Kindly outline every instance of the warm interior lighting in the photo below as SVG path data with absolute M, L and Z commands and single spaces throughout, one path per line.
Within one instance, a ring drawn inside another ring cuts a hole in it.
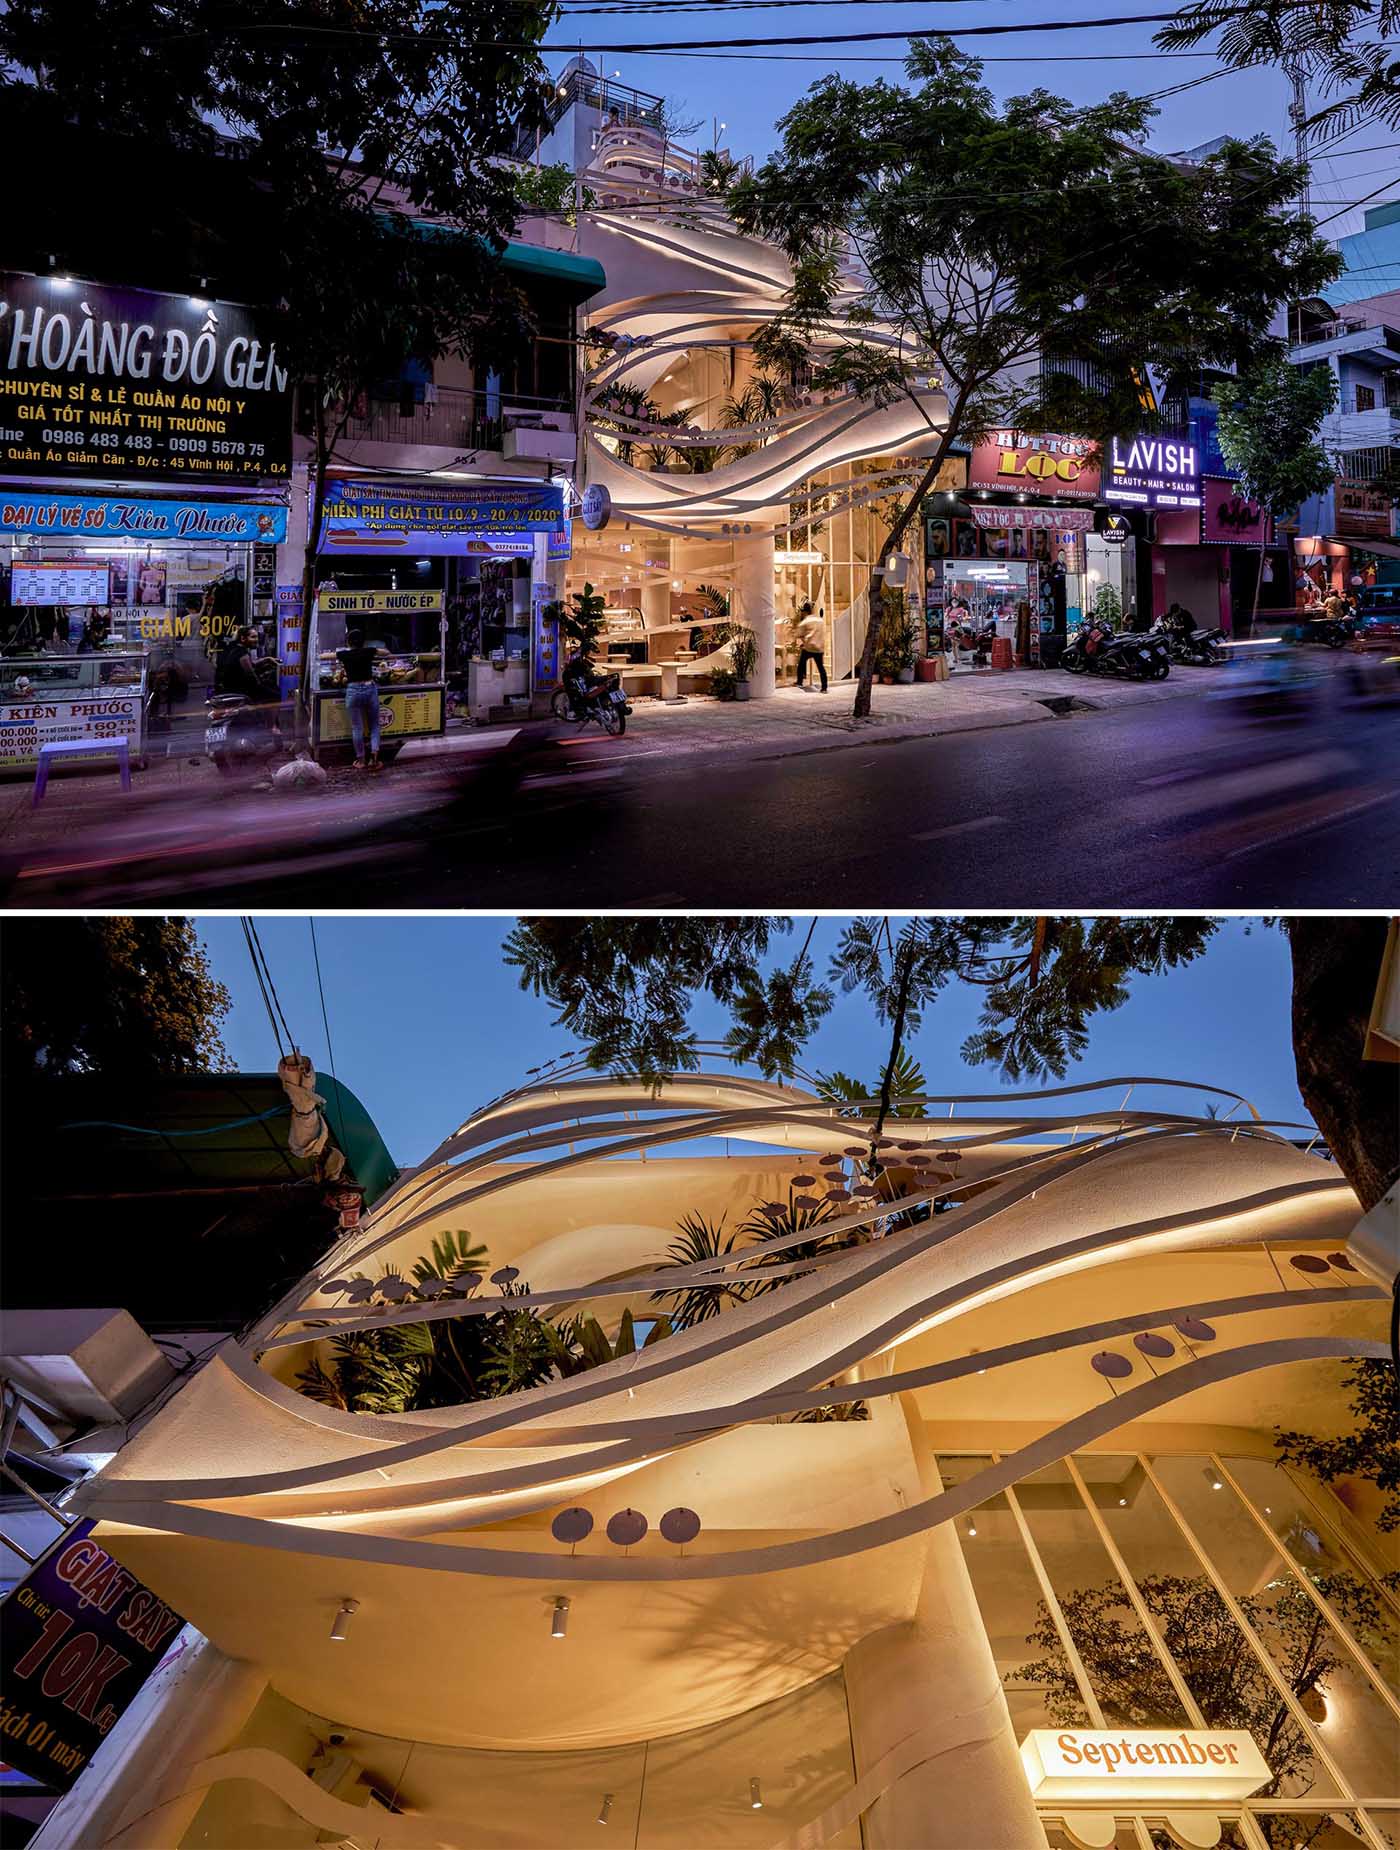
M 334 1641 L 342 1641 L 346 1640 L 349 1621 L 358 1610 L 359 1602 L 353 1598 L 346 1598 L 341 1604 L 332 1625 L 330 1637 Z
M 614 1795 L 610 1793 L 605 1793 L 602 1800 L 596 1823 L 606 1825 L 610 1820 L 610 1816 Z
M 551 1637 L 557 1639 L 565 1638 L 570 1601 L 567 1597 L 558 1596 L 553 1603 L 551 1622 Z
M 749 1779 L 750 1809 L 758 1810 L 763 1808 L 763 1801 L 761 1796 L 760 1783 L 758 1776 L 754 1776 Z
M 970 1518 L 967 1525 L 967 1533 L 969 1537 L 975 1538 L 978 1532 L 974 1521 Z

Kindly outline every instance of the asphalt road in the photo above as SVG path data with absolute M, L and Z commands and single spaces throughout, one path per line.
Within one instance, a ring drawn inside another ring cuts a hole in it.
M 203 905 L 246 909 L 471 908 L 495 911 L 584 908 L 961 909 L 1015 907 L 1290 909 L 1394 908 L 1400 901 L 1400 707 L 1354 704 L 1328 675 L 1300 718 L 1249 722 L 1223 701 L 1187 699 L 1011 727 L 765 759 L 629 757 L 633 742 L 589 735 L 491 756 L 491 772 L 470 777 L 445 769 L 410 792 L 402 776 L 377 779 L 353 818 L 329 832 L 308 820 L 270 836 L 268 797 L 230 799 L 226 827 L 159 843 L 70 844 L 59 866 L 8 867 L 3 896 L 9 906 Z

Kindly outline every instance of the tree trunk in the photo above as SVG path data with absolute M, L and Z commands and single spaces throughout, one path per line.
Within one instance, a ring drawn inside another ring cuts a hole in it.
M 1266 548 L 1265 540 L 1261 539 L 1251 618 L 1251 627 L 1250 632 L 1252 637 L 1256 629 L 1261 596 L 1263 568 L 1265 560 Z
M 311 659 L 312 618 L 316 587 L 316 566 L 324 518 L 325 481 L 334 438 L 327 433 L 325 408 L 318 383 L 314 433 L 314 451 L 310 482 L 311 491 L 306 550 L 303 568 L 302 646 L 295 721 L 296 737 L 300 743 L 310 745 L 312 733 L 312 704 L 314 699 L 315 669 Z
M 908 945 L 902 944 L 895 957 L 902 959 L 896 1004 L 893 1012 L 890 1048 L 882 1079 L 879 1109 L 872 1137 L 872 1162 L 874 1158 L 873 1142 L 883 1134 L 884 1125 L 891 1106 L 893 1068 L 902 1044 L 916 947 L 912 937 Z
M 870 575 L 867 597 L 870 613 L 860 661 L 856 696 L 853 711 L 853 717 L 868 717 L 870 712 L 874 649 L 877 629 L 875 618 L 876 597 L 883 589 L 882 567 L 877 565 Z M 949 439 L 946 433 L 938 452 L 910 497 L 903 512 L 895 522 L 882 546 L 881 560 L 896 548 L 926 494 L 936 479 L 949 446 Z
M 1363 1060 L 1363 1049 L 1388 929 L 1384 918 L 1335 917 L 1286 919 L 1284 927 L 1292 949 L 1293 979 L 1292 1029 L 1298 1084 L 1305 1104 L 1365 1211 L 1383 1197 L 1400 1172 L 1400 1116 L 1396 1109 L 1396 1067 L 1390 1062 Z

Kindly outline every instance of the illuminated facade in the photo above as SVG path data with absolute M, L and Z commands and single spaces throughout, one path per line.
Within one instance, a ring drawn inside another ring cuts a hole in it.
M 579 174 L 578 251 L 600 263 L 607 279 L 585 316 L 581 482 L 609 491 L 612 523 L 599 533 L 576 521 L 568 589 L 592 582 L 609 604 L 609 639 L 632 651 L 638 669 L 683 652 L 681 685 L 707 674 L 717 650 L 706 631 L 725 614 L 751 627 L 758 642 L 753 694 L 769 693 L 797 653 L 793 623 L 804 600 L 825 618 L 828 665 L 838 679 L 850 672 L 865 638 L 868 578 L 890 524 L 892 499 L 915 484 L 947 418 L 943 394 L 931 386 L 880 408 L 844 392 L 814 390 L 809 377 L 775 374 L 754 361 L 753 340 L 782 306 L 792 273 L 774 247 L 739 234 L 722 208 L 704 193 L 702 157 L 667 136 L 661 99 L 596 79 L 586 65 L 571 69 L 560 84 L 559 119 L 540 149 L 540 160 L 562 159 Z M 962 481 L 959 461 L 939 478 L 946 487 Z M 836 321 L 827 332 L 833 348 L 841 335 Z M 641 674 L 638 691 L 655 691 Z
M 293 1847 L 328 1839 L 371 1845 L 838 1845 L 843 1850 L 1050 1846 L 1391 1846 L 1400 1841 L 1395 1595 L 1368 1511 L 1275 1462 L 1274 1423 L 1337 1433 L 1349 1419 L 1339 1364 L 1384 1354 L 1385 1294 L 1345 1260 L 1357 1204 L 1338 1172 L 1233 1101 L 1228 1117 L 1181 1116 L 1182 1094 L 1121 1081 L 999 1108 L 931 1099 L 870 1152 L 870 1125 L 801 1090 L 713 1072 L 646 1089 L 565 1069 L 477 1111 L 274 1309 L 194 1376 L 81 1494 L 101 1542 L 204 1635 L 144 1696 L 36 1842 Z M 612 1344 L 626 1310 L 649 1324 L 704 1288 L 724 1309 L 613 1359 L 502 1397 L 373 1413 L 307 1396 L 307 1370 L 335 1355 L 327 1335 L 465 1322 L 500 1309 L 595 1316 Z M 1096 1769 L 1078 1783 L 1031 1777 L 1022 1742 Z M 723 1231 L 680 1270 L 669 1248 L 686 1216 Z M 468 1233 L 493 1270 L 454 1278 L 446 1237 Z M 1269 1772 L 1264 1785 L 1229 1761 L 1252 1742 Z M 1132 1743 L 1141 1729 L 1164 1746 L 1148 1774 Z

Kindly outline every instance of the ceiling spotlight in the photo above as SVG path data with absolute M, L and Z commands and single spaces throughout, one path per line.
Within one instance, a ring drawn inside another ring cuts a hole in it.
M 359 1601 L 353 1598 L 346 1598 L 341 1603 L 331 1629 L 330 1638 L 334 1641 L 345 1641 L 347 1634 L 349 1621 L 359 1609 Z
M 1127 1507 L 1128 1501 L 1126 1497 L 1120 1497 L 1118 1501 L 1120 1507 Z
M 610 1816 L 614 1795 L 610 1793 L 604 1793 L 599 1812 L 596 1819 L 596 1823 L 606 1825 L 610 1820 Z
M 558 1596 L 553 1602 L 550 1636 L 555 1639 L 565 1638 L 570 1602 L 567 1597 Z
M 1212 1467 L 1205 1467 L 1202 1474 L 1213 1490 L 1218 1491 L 1224 1488 L 1223 1482 Z
M 757 1810 L 764 1808 L 760 1787 L 760 1782 L 758 1776 L 754 1776 L 749 1779 L 750 1809 Z
M 978 1532 L 974 1521 L 970 1518 L 967 1525 L 967 1533 L 969 1537 L 975 1538 Z

